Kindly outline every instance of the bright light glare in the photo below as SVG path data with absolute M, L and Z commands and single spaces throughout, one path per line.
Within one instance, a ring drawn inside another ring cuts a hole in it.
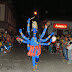
M 34 15 L 37 15 L 37 11 L 36 12 L 35 10 Z

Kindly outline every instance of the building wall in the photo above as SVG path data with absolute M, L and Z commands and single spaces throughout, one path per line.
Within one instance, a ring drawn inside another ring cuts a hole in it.
M 16 21 L 14 17 L 13 18 L 13 13 L 11 11 L 10 6 L 9 8 L 8 4 L 4 4 L 6 3 L 2 4 L 4 3 L 0 4 L 0 30 L 3 29 L 4 29 L 3 32 L 5 30 L 9 32 L 9 33 L 13 32 L 14 35 L 16 32 Z
M 4 32 L 6 30 L 4 28 L 0 28 L 0 32 Z
M 9 33 L 11 33 L 15 34 L 16 33 L 16 29 L 9 25 L 8 30 Z
M 7 22 L 0 22 L 0 28 L 6 28 L 7 30 L 8 26 Z
M 70 21 L 48 21 L 51 23 L 49 27 L 48 28 L 48 34 L 51 34 L 54 30 L 54 34 L 57 35 L 57 29 L 54 29 L 53 26 L 54 23 L 67 24 L 68 24 L 68 28 L 67 29 L 63 29 L 63 32 L 64 34 L 68 32 L 65 32 L 65 30 L 72 29 L 72 22 Z
M 4 21 L 5 19 L 5 5 L 4 4 L 0 4 L 0 21 Z
M 7 18 L 8 26 L 8 32 L 11 32 L 9 33 L 13 32 L 15 35 L 16 29 L 16 22 L 10 9 L 8 8 L 6 9 L 8 9 L 7 13 L 9 14 L 7 14 L 8 20 Z

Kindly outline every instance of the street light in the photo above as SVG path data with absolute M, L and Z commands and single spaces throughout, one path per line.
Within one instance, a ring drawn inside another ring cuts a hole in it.
M 37 15 L 37 11 L 34 11 L 34 15 Z
M 38 24 L 39 22 L 39 15 L 37 11 L 34 11 L 34 15 L 37 15 L 38 17 Z

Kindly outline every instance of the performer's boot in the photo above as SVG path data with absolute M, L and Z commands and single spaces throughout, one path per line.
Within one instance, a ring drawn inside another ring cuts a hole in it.
M 35 68 L 39 67 L 38 66 L 37 64 L 38 62 L 35 63 Z
M 35 67 L 33 67 L 33 71 L 35 71 Z
M 32 56 L 32 60 L 33 66 L 33 71 L 35 71 L 35 56 Z
M 36 59 L 35 68 L 39 67 L 38 66 L 39 56 L 37 56 Z

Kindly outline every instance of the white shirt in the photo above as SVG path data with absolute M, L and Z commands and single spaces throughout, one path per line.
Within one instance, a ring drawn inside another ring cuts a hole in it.
M 56 45 L 56 48 L 59 48 L 60 44 L 61 43 L 56 43 L 57 47 Z
M 72 42 L 72 40 L 70 41 L 69 41 L 67 45 L 71 44 L 69 45 L 71 46 L 67 46 L 68 51 L 69 50 L 72 50 L 72 44 L 69 43 Z

